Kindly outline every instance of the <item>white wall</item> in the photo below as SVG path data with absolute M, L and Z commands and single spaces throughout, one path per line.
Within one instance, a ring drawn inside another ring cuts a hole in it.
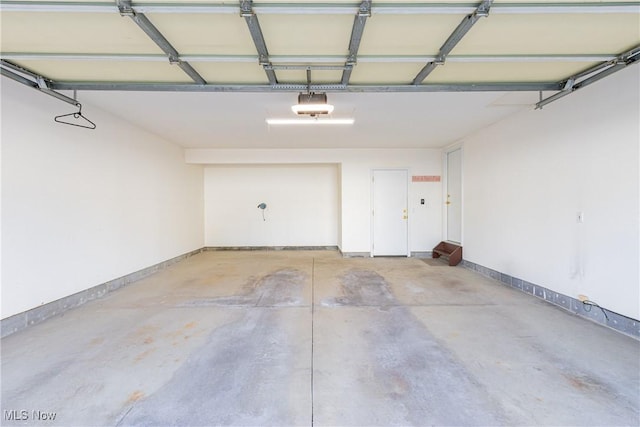
M 471 261 L 573 297 L 583 294 L 602 306 L 629 317 L 640 319 L 639 220 L 640 68 L 636 66 L 622 71 L 545 107 L 542 111 L 526 111 L 494 125 L 464 140 L 464 257 Z M 584 224 L 577 223 L 577 212 L 584 212 Z
M 205 168 L 205 245 L 214 247 L 241 246 L 338 246 L 338 218 L 339 214 L 338 177 L 338 165 L 312 165 L 259 165 L 213 166 Z M 263 219 L 262 211 L 256 206 L 263 202 L 267 204 Z
M 72 106 L 6 79 L 2 80 L 2 318 L 6 317 L 139 270 L 203 246 L 203 167 L 185 164 L 183 150 L 161 138 L 143 131 L 101 110 L 85 105 L 82 111 L 98 125 L 94 131 L 53 123 L 54 115 L 74 111 Z
M 354 252 L 369 253 L 371 249 L 371 170 L 378 168 L 405 168 L 409 170 L 409 175 L 441 175 L 441 155 L 439 150 L 423 149 L 296 149 L 243 150 L 223 149 L 191 149 L 186 151 L 187 162 L 196 164 L 219 165 L 242 165 L 289 164 L 307 165 L 316 164 L 338 164 L 340 173 L 339 180 L 339 198 L 340 213 L 338 221 L 338 244 L 343 252 Z M 429 251 L 441 240 L 441 209 L 442 199 L 440 183 L 409 183 L 409 208 L 410 248 L 411 252 L 422 251 Z M 229 191 L 234 191 L 234 182 L 226 182 L 230 187 Z M 427 199 L 425 205 L 418 204 L 421 198 Z

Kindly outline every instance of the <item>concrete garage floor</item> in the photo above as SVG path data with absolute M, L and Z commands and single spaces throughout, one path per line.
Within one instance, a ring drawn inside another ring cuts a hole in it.
M 256 251 L 248 252 L 203 252 L 105 297 L 2 340 L 2 425 L 256 425 L 372 426 L 377 425 L 535 425 L 640 425 L 640 342 L 587 321 L 461 267 L 452 268 L 438 261 L 405 258 L 345 259 L 333 251 Z M 55 412 L 54 421 L 36 419 Z

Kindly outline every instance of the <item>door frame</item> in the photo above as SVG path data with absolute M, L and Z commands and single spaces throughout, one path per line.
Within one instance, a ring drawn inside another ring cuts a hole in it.
M 442 151 L 443 178 L 442 183 L 442 241 L 448 241 L 448 212 L 446 203 L 448 191 L 448 154 L 455 151 L 460 150 L 460 177 L 461 181 L 460 202 L 460 208 L 461 212 L 460 221 L 460 240 L 459 244 L 463 246 L 464 240 L 464 144 L 461 142 L 446 146 Z
M 410 257 L 411 254 L 410 249 L 410 242 L 411 216 L 409 210 L 409 189 L 410 191 L 409 182 L 410 172 L 409 168 L 401 168 L 372 168 L 370 171 L 370 207 L 369 211 L 370 227 L 370 257 L 374 258 L 374 221 L 373 217 L 374 211 L 374 172 L 379 171 L 401 171 L 405 172 L 407 178 L 405 183 L 406 187 L 407 200 L 406 201 L 407 217 L 406 238 L 407 243 L 406 252 L 406 257 Z

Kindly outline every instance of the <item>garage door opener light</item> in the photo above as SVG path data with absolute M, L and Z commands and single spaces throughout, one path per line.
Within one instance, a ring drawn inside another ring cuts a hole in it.
M 334 106 L 328 103 L 326 93 L 318 93 L 310 92 L 308 93 L 300 93 L 298 96 L 298 104 L 292 106 L 292 111 L 298 115 L 308 115 L 312 117 L 317 117 L 315 116 L 329 114 L 334 111 Z

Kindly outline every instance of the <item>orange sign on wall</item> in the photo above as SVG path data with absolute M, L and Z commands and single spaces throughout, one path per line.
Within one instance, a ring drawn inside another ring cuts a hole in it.
M 440 182 L 442 177 L 438 176 L 412 176 L 412 182 Z

